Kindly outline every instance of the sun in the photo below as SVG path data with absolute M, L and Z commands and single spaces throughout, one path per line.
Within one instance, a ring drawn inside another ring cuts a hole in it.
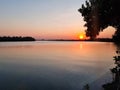
M 84 39 L 84 35 L 80 34 L 79 37 L 79 39 L 83 40 Z
M 78 32 L 77 38 L 80 40 L 86 40 L 87 38 L 85 32 L 80 32 L 79 34 Z

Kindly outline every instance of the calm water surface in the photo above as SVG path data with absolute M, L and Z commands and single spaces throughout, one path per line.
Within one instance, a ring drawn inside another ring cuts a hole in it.
M 111 78 L 109 70 L 112 66 L 114 62 L 113 61 L 112 59 L 115 54 L 116 49 L 115 45 L 111 43 L 99 42 L 55 42 L 41 41 L 39 42 L 0 42 L 0 90 L 81 90 L 81 89 L 85 84 L 89 83 L 94 90 L 99 90 L 95 88 L 98 88 L 102 84 L 109 81 Z

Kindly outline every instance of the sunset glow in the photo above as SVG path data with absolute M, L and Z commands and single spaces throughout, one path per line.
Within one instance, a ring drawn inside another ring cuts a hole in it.
M 84 39 L 84 37 L 85 36 L 81 35 L 80 34 L 79 39 Z
M 0 17 L 0 36 L 31 36 L 37 39 L 83 39 L 87 38 L 85 36 L 80 34 L 78 35 L 77 33 L 81 32 L 79 31 L 84 32 L 86 29 L 86 27 L 84 27 L 85 21 L 84 23 L 83 18 L 81 15 L 77 10 L 84 2 L 84 0 L 52 0 L 52 3 L 51 0 L 34 0 L 36 1 L 30 0 L 19 0 L 21 1 L 15 0 L 0 0 L 0 12 L 1 10 Z M 100 34 L 100 37 L 111 37 L 113 33 L 113 28 L 109 28 L 109 32 Z
M 85 32 L 80 32 L 82 33 L 78 34 L 78 38 L 81 40 L 85 40 L 86 38 Z

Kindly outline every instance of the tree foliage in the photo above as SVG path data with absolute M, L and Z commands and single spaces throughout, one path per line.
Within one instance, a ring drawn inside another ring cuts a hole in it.
M 84 18 L 85 23 L 86 21 L 85 26 L 86 28 L 87 26 L 86 35 L 88 36 L 92 39 L 95 39 L 96 36 L 100 34 L 98 33 L 109 26 L 113 26 L 116 30 L 114 38 L 117 39 L 115 38 L 119 35 L 120 37 L 120 9 L 119 11 L 120 5 L 120 0 L 108 0 L 110 1 L 106 0 L 86 0 L 84 5 L 83 3 L 81 7 L 78 11 L 82 14 L 82 15 Z

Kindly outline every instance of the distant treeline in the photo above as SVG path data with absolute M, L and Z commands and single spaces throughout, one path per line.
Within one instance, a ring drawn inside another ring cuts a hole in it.
M 2 36 L 4 37 L 0 37 L 0 42 L 5 41 L 34 41 L 36 40 L 32 37 L 26 36 L 28 37 L 15 36 L 12 37 L 8 36 Z
M 104 42 L 113 42 L 113 39 L 111 38 L 96 38 L 95 40 L 85 39 L 82 40 L 78 39 L 42 39 L 39 41 L 91 41 Z

